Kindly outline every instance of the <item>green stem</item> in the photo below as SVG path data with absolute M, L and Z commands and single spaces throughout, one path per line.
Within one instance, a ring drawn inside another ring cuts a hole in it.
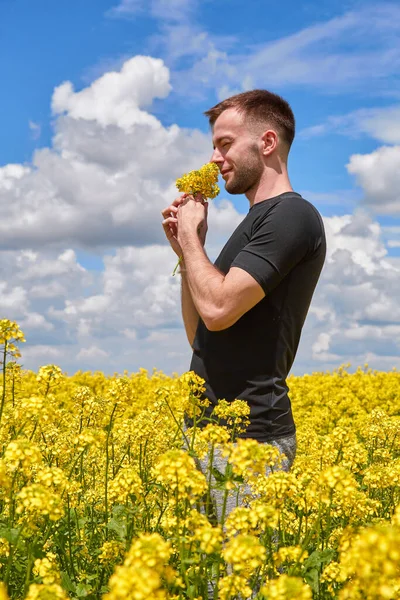
M 30 545 L 29 544 L 29 549 L 28 554 L 29 558 L 28 559 L 27 570 L 24 585 L 23 597 L 25 597 L 28 590 L 30 579 L 31 572 L 33 564 L 33 558 Z
M 71 519 L 70 510 L 69 495 L 67 495 L 67 505 L 68 533 L 68 545 L 71 570 L 75 583 L 77 583 L 77 580 L 74 565 L 71 536 Z
M 172 274 L 172 276 L 175 276 L 178 266 L 179 266 L 183 259 L 183 255 L 182 254 L 179 258 L 179 259 L 176 265 Z
M 117 403 L 115 403 L 111 414 L 109 423 L 108 428 L 106 442 L 106 457 L 105 480 L 105 539 L 108 540 L 108 531 L 107 527 L 108 519 L 108 481 L 109 459 L 109 440 L 112 428 L 112 424 L 114 415 L 117 407 Z
M 0 408 L 0 424 L 1 422 L 4 407 L 6 392 L 6 363 L 7 345 L 7 341 L 6 339 L 4 343 L 3 362 L 3 386 L 1 403 Z
M 8 587 L 9 581 L 11 573 L 11 567 L 13 563 L 13 560 L 14 552 L 16 548 L 23 529 L 23 526 L 21 526 L 16 537 L 15 542 L 13 545 L 10 544 L 9 554 L 7 563 L 7 567 L 6 574 L 4 580 L 4 582 L 8 589 Z

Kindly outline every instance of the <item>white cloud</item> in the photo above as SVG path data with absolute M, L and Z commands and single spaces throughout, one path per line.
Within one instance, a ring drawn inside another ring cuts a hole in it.
M 118 5 L 114 6 L 111 10 L 107 11 L 106 15 L 112 17 L 130 17 L 145 12 L 149 14 L 154 18 L 166 21 L 182 21 L 188 18 L 190 14 L 194 11 L 197 5 L 197 0 L 122 0 Z
M 98 364 L 108 372 L 158 367 L 167 372 L 187 370 L 191 353 L 182 324 L 179 278 L 170 276 L 177 260 L 166 242 L 162 230 L 160 212 L 175 196 L 174 178 L 208 160 L 211 146 L 209 136 L 173 125 L 167 129 L 150 113 L 151 99 L 168 92 L 168 72 L 162 61 L 141 57 L 136 61 L 127 61 L 119 72 L 103 75 L 81 91 L 76 91 L 66 82 L 56 89 L 53 105 L 56 115 L 53 146 L 36 152 L 30 165 L 10 165 L 0 168 L 1 252 L 0 312 L 22 324 L 29 342 L 23 348 L 23 365 L 33 368 L 51 360 L 72 373 L 82 367 L 95 370 Z M 328 244 L 327 261 L 308 316 L 295 365 L 295 372 L 310 371 L 314 365 L 331 368 L 349 360 L 356 366 L 372 356 L 376 365 L 398 364 L 400 315 L 398 306 L 400 262 L 388 257 L 384 239 L 397 233 L 382 229 L 365 210 L 358 210 L 350 214 L 325 219 Z M 378 152 L 371 158 L 351 158 L 350 167 L 366 191 L 371 186 L 370 195 L 388 205 L 393 203 L 386 181 L 389 171 L 391 184 L 398 182 L 394 170 L 399 158 L 392 150 L 384 157 Z M 221 193 L 221 199 L 210 203 L 207 253 L 212 261 L 243 217 Z M 80 264 L 77 248 L 95 249 L 98 256 L 114 245 L 116 253 L 103 255 L 104 271 L 89 270 Z M 374 179 L 367 171 L 374 169 Z
M 41 126 L 40 124 L 33 121 L 29 120 L 29 128 L 31 131 L 31 135 L 32 139 L 36 140 L 40 138 L 41 134 Z
M 1 267 L 7 265 L 9 281 L 0 285 L 0 307 L 2 314 L 9 316 L 10 307 L 15 307 L 11 317 L 20 322 L 28 341 L 23 348 L 23 365 L 32 368 L 54 361 L 71 373 L 81 368 L 95 370 L 99 367 L 107 372 L 158 368 L 168 373 L 181 372 L 189 368 L 191 352 L 183 328 L 180 304 L 180 279 L 171 275 L 177 256 L 165 245 L 117 248 L 114 256 L 104 256 L 105 272 L 89 273 L 81 268 L 71 268 L 62 275 L 64 287 L 48 297 L 31 293 L 47 283 L 49 287 L 60 278 L 56 270 L 49 271 L 46 266 L 57 262 L 65 254 L 47 250 L 35 252 L 36 271 L 34 277 L 25 278 L 27 251 L 6 252 L 0 255 Z M 294 366 L 294 373 L 310 372 L 319 368 L 332 369 L 349 360 L 355 368 L 369 360 L 373 368 L 390 368 L 399 364 L 400 338 L 400 312 L 397 305 L 400 292 L 400 262 L 387 257 L 379 225 L 361 211 L 353 215 L 324 218 L 328 241 L 327 260 L 308 315 Z M 231 218 L 221 218 L 221 207 L 210 203 L 208 253 L 213 260 L 242 217 L 230 206 Z
M 0 246 L 5 249 L 38 248 L 48 245 L 52 248 L 139 245 L 163 242 L 164 235 L 160 227 L 160 212 L 177 194 L 173 181 L 184 172 L 195 168 L 209 160 L 211 148 L 209 136 L 198 131 L 181 129 L 176 125 L 165 128 L 154 116 L 142 109 L 142 105 L 149 105 L 152 99 L 167 94 L 169 89 L 168 71 L 161 60 L 144 57 L 135 57 L 124 64 L 120 73 L 107 73 L 79 92 L 75 92 L 68 81 L 57 88 L 53 97 L 53 110 L 58 114 L 52 148 L 44 148 L 34 153 L 32 166 L 8 165 L 0 169 L 0 203 L 2 214 L 0 226 Z
M 109 353 L 96 346 L 93 345 L 88 348 L 82 348 L 79 352 L 77 356 L 77 360 L 85 360 L 89 359 L 89 360 L 105 358 L 109 357 Z
M 343 363 L 351 362 L 353 368 L 370 361 L 373 368 L 391 368 L 400 365 L 400 313 L 397 300 L 400 294 L 400 266 L 396 260 L 389 259 L 384 244 L 381 226 L 363 211 L 359 211 L 354 214 L 324 219 L 328 246 L 327 258 L 303 332 L 295 365 L 295 372 L 310 372 L 310 366 L 314 361 L 325 369 L 332 369 Z
M 391 144 L 396 144 L 400 143 L 400 106 L 399 104 L 381 108 L 361 109 L 356 110 L 344 115 L 329 116 L 325 122 L 306 128 L 299 132 L 298 136 L 307 139 L 314 137 L 335 133 L 349 137 L 355 137 L 361 134 L 367 135 L 384 143 Z
M 48 361 L 61 361 L 64 355 L 63 348 L 58 348 L 53 346 L 47 345 L 38 345 L 32 346 L 28 345 L 24 345 L 21 349 L 23 355 L 22 362 L 26 368 L 31 368 L 26 365 L 28 359 L 28 364 L 34 364 L 38 366 L 41 366 L 48 363 Z
M 244 48 L 241 43 L 228 56 L 216 37 L 213 44 L 203 44 L 203 54 L 193 66 L 178 76 L 185 84 L 181 90 L 186 95 L 199 84 L 219 90 L 219 96 L 233 89 L 242 91 L 250 87 L 281 88 L 285 86 L 308 86 L 335 93 L 343 89 L 356 91 L 361 89 L 373 94 L 373 81 L 379 82 L 379 92 L 395 96 L 398 89 L 391 78 L 386 90 L 384 81 L 389 81 L 389 76 L 397 74 L 400 55 L 398 24 L 400 9 L 395 3 L 357 8 L 330 20 L 313 25 L 277 40 Z
M 0 281 L 0 305 L 3 311 L 3 314 L 7 312 L 12 318 L 18 309 L 24 310 L 28 305 L 27 291 L 23 287 L 19 286 L 12 287 L 10 284 L 5 281 Z
M 142 12 L 144 7 L 144 3 L 143 0 L 121 0 L 121 2 L 106 12 L 106 15 L 112 17 L 124 17 L 132 15 L 136 15 Z
M 72 84 L 68 81 L 63 83 L 54 90 L 52 101 L 52 110 L 55 115 L 65 112 L 72 118 L 98 122 L 101 126 L 114 125 L 131 132 L 133 125 L 149 125 L 155 127 L 159 126 L 159 122 L 153 116 L 138 107 L 149 106 L 154 98 L 165 98 L 170 91 L 169 72 L 162 60 L 144 56 L 135 56 L 124 63 L 120 72 L 110 72 L 103 75 L 88 87 L 79 92 L 74 92 Z
M 26 317 L 19 321 L 19 325 L 23 330 L 30 329 L 53 330 L 54 328 L 53 323 L 47 321 L 44 316 L 38 313 L 33 312 L 26 314 Z
M 356 177 L 357 182 L 362 188 L 365 194 L 365 203 L 374 210 L 375 214 L 396 214 L 400 213 L 400 171 L 399 167 L 400 161 L 400 146 L 383 146 L 369 154 L 356 154 L 351 156 L 347 168 L 348 172 Z

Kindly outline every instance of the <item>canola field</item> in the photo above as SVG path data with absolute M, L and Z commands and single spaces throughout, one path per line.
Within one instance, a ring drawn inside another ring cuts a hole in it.
M 42 366 L 37 373 L 22 369 L 19 358 L 23 335 L 16 323 L 0 320 L 0 599 L 58 600 L 86 598 L 92 600 L 208 599 L 211 589 L 215 599 L 377 599 L 400 599 L 400 372 L 373 372 L 367 365 L 350 374 L 346 365 L 334 371 L 288 378 L 297 430 L 298 452 L 290 473 L 280 471 L 277 449 L 246 439 L 233 444 L 235 432 L 246 427 L 248 408 L 244 401 L 221 402 L 207 426 L 181 432 L 184 413 L 200 421 L 204 407 L 200 397 L 202 382 L 191 373 L 169 377 L 158 371 L 106 376 L 100 372 L 79 372 L 68 378 L 57 365 Z M 213 484 L 226 497 L 249 485 L 251 492 L 244 503 L 218 522 L 206 512 Z M 230 459 L 225 472 L 211 471 L 213 453 L 218 448 Z M 204 474 L 196 468 L 196 457 L 210 456 L 208 471 Z M 189 450 L 181 445 L 185 434 Z

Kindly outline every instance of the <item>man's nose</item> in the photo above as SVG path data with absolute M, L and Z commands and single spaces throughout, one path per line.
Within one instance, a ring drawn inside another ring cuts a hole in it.
M 215 148 L 211 157 L 210 161 L 211 163 L 215 163 L 217 164 L 223 162 L 223 159 L 221 154 L 217 148 Z

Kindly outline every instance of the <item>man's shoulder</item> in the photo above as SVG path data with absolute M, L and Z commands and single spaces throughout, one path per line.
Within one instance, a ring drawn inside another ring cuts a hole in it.
M 322 217 L 316 207 L 308 200 L 296 192 L 289 192 L 260 204 L 257 211 L 254 211 L 254 217 L 251 221 L 252 225 L 261 226 L 268 223 L 273 226 L 279 223 L 288 225 L 291 223 L 296 224 L 300 227 L 304 227 L 315 226 L 319 229 L 323 229 L 323 222 Z

